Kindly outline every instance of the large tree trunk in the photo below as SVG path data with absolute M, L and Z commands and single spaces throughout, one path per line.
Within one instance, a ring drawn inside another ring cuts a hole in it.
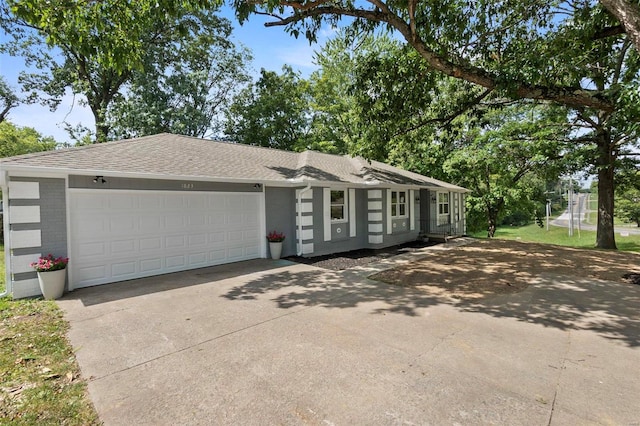
M 101 107 L 92 107 L 92 112 L 94 116 L 95 122 L 96 138 L 94 143 L 102 143 L 107 141 L 107 137 L 110 129 L 105 120 L 105 115 Z
M 625 31 L 639 52 L 640 52 L 640 6 L 629 0 L 600 0 L 600 3 L 616 17 L 624 27 Z
M 497 229 L 497 225 L 499 214 L 505 202 L 501 200 L 501 201 L 494 205 L 487 206 L 488 233 L 488 238 L 493 238 Z
M 596 162 L 598 166 L 598 213 L 597 224 L 596 247 L 603 249 L 616 249 L 613 218 L 614 212 L 614 195 L 615 185 L 614 181 L 615 169 L 615 155 L 612 148 L 611 136 L 609 132 L 605 130 L 600 130 L 596 136 L 598 157 Z

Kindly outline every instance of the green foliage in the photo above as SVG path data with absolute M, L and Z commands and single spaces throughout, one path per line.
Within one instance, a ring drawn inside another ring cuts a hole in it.
M 310 100 L 310 89 L 308 81 L 304 79 L 289 66 L 285 65 L 282 69 L 282 74 L 262 69 L 261 76 L 257 82 L 243 90 L 236 96 L 226 115 L 227 122 L 225 132 L 232 140 L 242 143 L 293 151 L 300 151 L 306 149 L 308 145 L 311 120 L 309 108 Z
M 12 109 L 19 105 L 20 100 L 13 90 L 6 82 L 3 76 L 0 76 L 0 123 L 5 121 L 11 109 Z
M 0 23 L 5 31 L 13 37 L 13 41 L 3 47 L 11 53 L 23 55 L 28 66 L 34 66 L 39 72 L 22 74 L 20 78 L 24 89 L 30 93 L 27 100 L 32 102 L 38 99 L 55 109 L 67 89 L 84 96 L 82 100 L 91 108 L 96 122 L 96 141 L 105 141 L 109 133 L 109 124 L 106 118 L 107 111 L 123 86 L 132 79 L 134 72 L 142 71 L 148 63 L 154 63 L 152 59 L 183 53 L 186 40 L 209 41 L 208 37 L 216 37 L 221 20 L 214 17 L 214 12 L 219 3 L 199 0 L 174 2 L 163 0 L 123 2 L 118 0 L 90 2 L 31 0 L 13 0 L 0 8 Z
M 29 127 L 18 127 L 7 121 L 0 122 L 0 158 L 36 152 L 46 151 L 55 149 L 57 145 L 56 141 L 51 137 L 44 137 L 34 129 Z
M 212 15 L 202 15 L 197 25 L 207 30 L 194 31 L 191 37 L 176 45 L 170 50 L 160 50 L 147 57 L 142 71 L 134 71 L 125 95 L 118 96 L 107 114 L 111 139 L 121 139 L 165 132 L 201 137 L 220 133 L 223 111 L 229 105 L 234 94 L 250 80 L 247 69 L 252 57 L 246 49 L 238 49 L 230 40 L 232 29 L 231 23 Z
M 629 222 L 636 223 L 640 228 L 640 172 L 636 172 L 629 175 L 625 180 L 625 185 L 618 187 L 616 199 L 616 216 Z

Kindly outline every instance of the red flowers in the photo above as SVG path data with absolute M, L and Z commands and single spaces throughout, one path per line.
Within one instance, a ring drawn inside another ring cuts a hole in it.
M 69 259 L 62 257 L 54 258 L 53 254 L 48 254 L 47 256 L 41 257 L 35 262 L 30 263 L 30 267 L 34 268 L 38 272 L 44 272 L 60 270 L 65 269 L 68 263 Z
M 274 230 L 267 235 L 267 240 L 270 242 L 281 242 L 285 240 L 285 234 L 283 233 L 279 233 Z

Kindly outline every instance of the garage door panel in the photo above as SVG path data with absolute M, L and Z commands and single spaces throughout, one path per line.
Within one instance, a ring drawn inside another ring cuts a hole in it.
M 169 231 L 181 230 L 184 228 L 185 220 L 185 216 L 178 214 L 171 215 L 166 215 L 164 219 L 165 229 Z
M 120 278 L 125 277 L 125 278 L 136 274 L 136 262 L 128 261 L 129 262 L 113 263 L 111 269 L 111 276 L 114 278 Z
M 177 194 L 172 196 L 168 195 L 164 197 L 164 208 L 171 210 L 176 210 L 181 209 L 186 206 L 185 205 L 184 197 L 181 195 L 177 195 Z
M 225 239 L 225 232 L 212 232 L 214 233 L 209 233 L 208 240 L 210 244 L 214 244 L 215 245 L 220 243 L 224 243 Z
M 144 259 L 140 261 L 140 271 L 144 273 L 155 272 L 161 273 L 162 269 L 162 258 L 152 258 L 150 259 Z
M 138 246 L 137 241 L 133 239 L 125 240 L 113 241 L 111 244 L 111 253 L 115 254 L 119 254 L 134 253 L 138 252 Z
M 162 238 L 158 237 L 152 237 L 148 238 L 144 238 L 139 240 L 139 246 L 141 251 L 145 251 L 156 250 L 162 249 Z
M 106 267 L 103 265 L 96 265 L 98 266 L 83 267 L 79 267 L 74 269 L 74 280 L 77 280 L 79 282 L 86 282 L 90 283 L 97 280 L 105 278 Z
M 244 258 L 244 248 L 240 247 L 236 247 L 236 248 L 231 247 L 229 248 L 228 249 L 228 258 L 232 260 L 235 259 L 239 259 Z
M 141 210 L 156 210 L 160 209 L 163 205 L 163 197 L 155 194 L 146 195 L 139 197 L 139 206 Z
M 104 190 L 92 192 L 80 190 L 70 192 L 71 246 L 71 276 L 75 288 L 124 280 L 260 257 L 262 240 L 260 229 L 260 194 L 200 193 L 172 193 L 145 191 L 126 193 Z M 254 210 L 243 210 L 250 207 Z
M 162 216 L 157 216 L 145 215 L 138 218 L 138 229 L 142 232 L 155 232 L 162 227 Z
M 206 252 L 201 252 L 199 253 L 194 253 L 189 255 L 188 259 L 189 265 L 194 266 L 202 265 L 206 263 L 208 259 L 207 254 Z
M 179 235 L 175 236 L 169 236 L 165 238 L 165 248 L 169 249 L 180 248 L 184 248 L 185 246 L 185 237 L 182 235 Z
M 185 260 L 185 256 L 183 255 L 179 255 L 175 256 L 170 256 L 165 258 L 165 263 L 167 268 L 171 269 L 172 268 L 177 268 L 186 266 Z
M 100 256 L 105 256 L 107 253 L 106 249 L 107 245 L 105 242 L 98 241 L 96 242 L 92 242 L 80 243 L 78 246 L 78 254 L 77 258 L 81 260 L 83 259 Z
M 109 223 L 109 230 L 111 234 L 118 234 L 131 235 L 136 229 L 136 217 L 126 216 L 115 216 L 110 218 Z
M 195 235 L 189 235 L 188 240 L 188 244 L 190 248 L 197 247 L 201 247 L 206 246 L 207 242 L 207 238 L 206 235 L 202 234 L 199 234 Z
M 218 249 L 220 250 L 215 250 L 209 251 L 209 260 L 214 263 L 218 263 L 222 261 L 226 258 L 226 250 L 224 249 Z

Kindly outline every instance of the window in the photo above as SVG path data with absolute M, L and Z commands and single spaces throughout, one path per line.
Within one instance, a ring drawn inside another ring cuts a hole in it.
M 343 222 L 347 220 L 346 213 L 346 191 L 342 190 L 331 190 L 330 196 L 331 200 L 331 209 L 330 207 L 331 221 L 334 222 Z
M 391 216 L 394 218 L 401 218 L 407 216 L 407 191 L 391 191 Z
M 449 193 L 438 193 L 438 224 L 440 225 L 444 224 L 449 223 Z

